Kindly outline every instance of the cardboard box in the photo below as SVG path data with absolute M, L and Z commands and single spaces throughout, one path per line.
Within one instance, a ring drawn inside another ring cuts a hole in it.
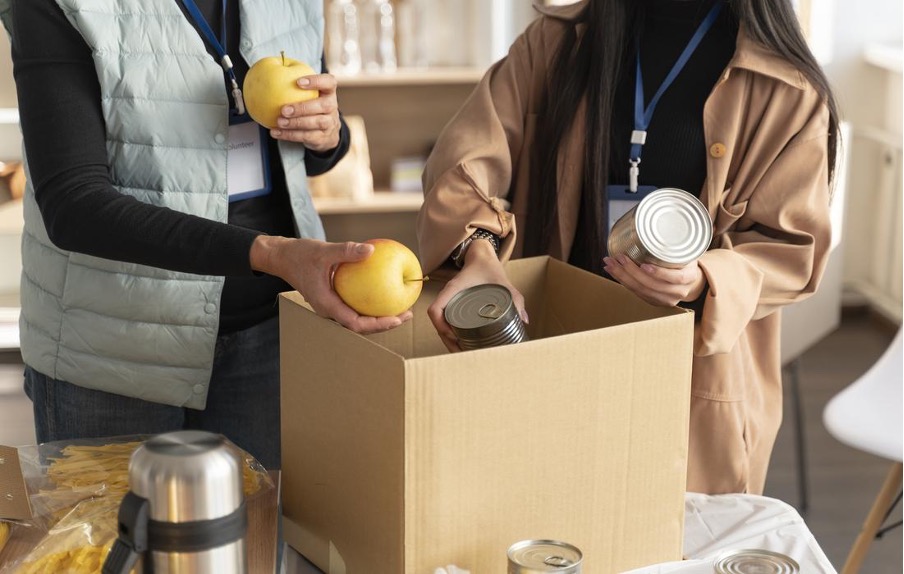
M 584 574 L 604 574 L 681 558 L 693 328 L 693 313 L 646 305 L 617 284 L 545 256 L 510 262 L 506 270 L 527 301 L 530 342 L 452 354 L 446 352 L 425 312 L 439 287 L 433 280 L 414 308 L 415 318 L 398 329 L 364 338 L 314 314 L 296 292 L 280 296 L 284 539 L 328 574 L 432 574 L 436 567 L 453 564 L 477 574 L 505 573 L 508 547 L 518 540 L 547 538 L 571 542 L 584 552 Z

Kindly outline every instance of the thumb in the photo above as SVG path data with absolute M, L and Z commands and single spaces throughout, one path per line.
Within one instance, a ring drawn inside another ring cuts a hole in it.
M 337 246 L 337 258 L 339 262 L 351 262 L 363 260 L 370 256 L 374 250 L 374 246 L 367 243 L 346 242 Z

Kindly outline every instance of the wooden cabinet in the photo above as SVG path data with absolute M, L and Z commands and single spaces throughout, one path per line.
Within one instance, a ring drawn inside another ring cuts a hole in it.
M 401 241 L 416 251 L 415 221 L 422 197 L 422 193 L 390 192 L 391 170 L 393 160 L 400 157 L 426 156 L 442 130 L 468 97 L 483 74 L 483 70 L 471 68 L 424 69 L 420 70 L 400 70 L 394 73 L 350 76 L 338 76 L 339 85 L 338 94 L 340 109 L 344 115 L 358 115 L 364 118 L 375 190 L 374 198 L 361 201 L 321 198 L 314 199 L 322 218 L 329 241 L 361 240 L 379 237 L 387 237 Z

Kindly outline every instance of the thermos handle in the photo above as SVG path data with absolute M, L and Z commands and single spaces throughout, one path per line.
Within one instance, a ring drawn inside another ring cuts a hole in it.
M 128 574 L 148 548 L 148 537 L 149 509 L 148 500 L 140 497 L 129 491 L 124 497 L 121 503 L 118 515 L 118 527 L 119 535 L 112 547 L 103 565 L 102 574 Z

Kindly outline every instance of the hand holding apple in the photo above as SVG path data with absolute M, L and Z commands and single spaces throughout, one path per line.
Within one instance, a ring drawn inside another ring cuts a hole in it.
M 319 152 L 327 152 L 339 145 L 341 123 L 338 107 L 336 78 L 329 74 L 317 74 L 304 63 L 282 56 L 262 59 L 254 64 L 245 79 L 245 103 L 251 117 L 271 130 L 269 134 L 276 139 L 303 144 L 308 149 Z
M 317 74 L 307 63 L 285 57 L 284 53 L 277 57 L 265 57 L 254 63 L 248 71 L 243 82 L 243 95 L 246 108 L 253 120 L 270 129 L 277 129 L 283 106 L 317 98 L 319 94 L 318 90 L 300 88 L 297 82 L 300 78 Z
M 315 312 L 322 317 L 331 318 L 341 325 L 355 332 L 364 334 L 380 332 L 392 329 L 411 319 L 412 313 L 407 311 L 397 315 L 377 317 L 363 316 L 347 305 L 336 292 L 332 284 L 333 271 L 341 264 L 366 260 L 376 249 L 371 244 L 351 242 L 334 243 L 305 238 L 293 238 L 260 234 L 253 242 L 249 254 L 251 269 L 282 278 L 300 293 Z
M 368 257 L 360 261 L 343 263 L 338 266 L 333 277 L 333 287 L 344 302 L 360 314 L 374 317 L 397 316 L 410 309 L 421 293 L 424 278 L 418 258 L 410 249 L 401 243 L 390 239 L 374 239 L 363 242 L 374 246 L 374 252 Z

